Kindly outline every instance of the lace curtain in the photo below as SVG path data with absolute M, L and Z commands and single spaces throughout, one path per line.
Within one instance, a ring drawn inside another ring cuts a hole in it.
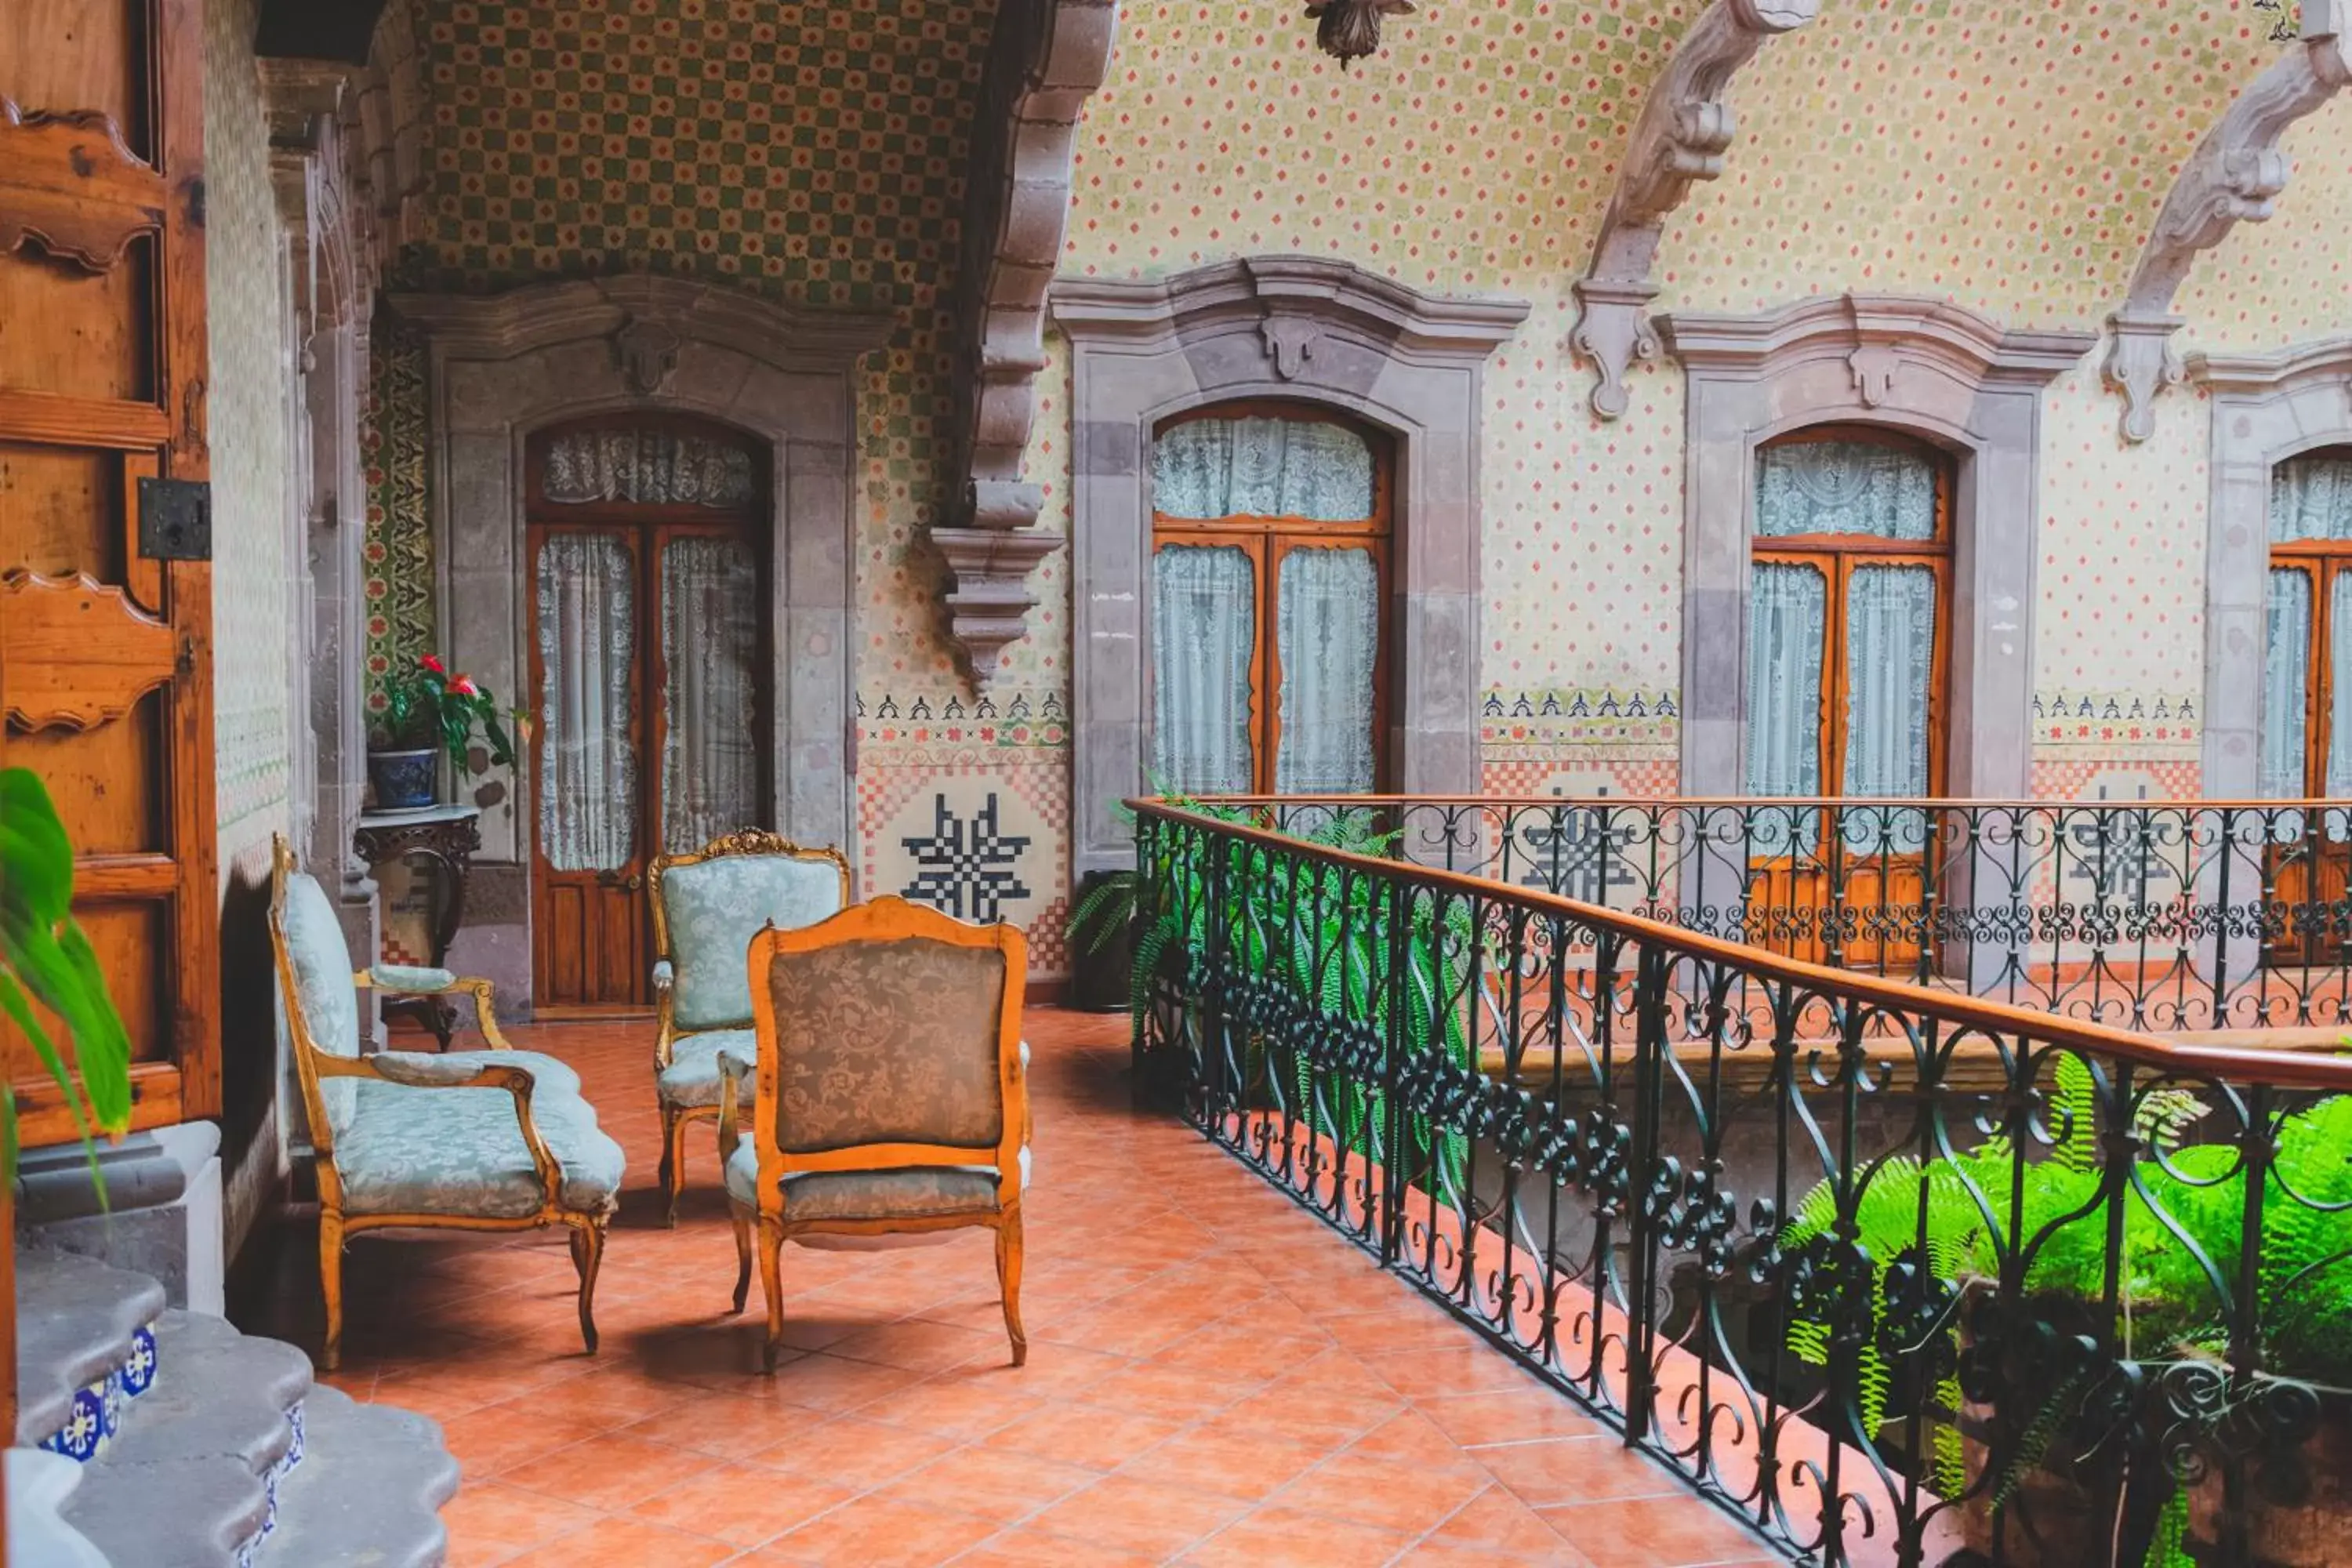
M 1917 798 L 1928 794 L 1928 720 L 1937 605 L 1934 572 L 1921 565 L 1863 565 L 1854 568 L 1847 587 L 1847 712 L 1842 794 L 1849 797 Z M 1919 813 L 1853 814 L 1844 837 L 1858 852 L 1915 851 L 1923 845 L 1926 823 Z
M 1253 784 L 1253 752 L 1250 721 L 1255 605 L 1255 572 L 1249 554 L 1235 546 L 1169 545 L 1156 552 L 1152 559 L 1153 756 L 1154 787 L 1187 794 L 1245 793 Z
M 1935 535 L 1937 476 L 1933 462 L 1918 452 L 1872 442 L 1825 440 L 1790 442 L 1765 447 L 1759 451 L 1756 534 L 1767 538 L 1807 534 L 1857 534 L 1895 540 L 1927 541 Z
M 537 716 L 541 733 L 539 803 L 541 848 L 551 868 L 561 871 L 616 870 L 634 858 L 637 786 L 631 728 L 630 693 L 635 651 L 633 559 L 617 536 L 594 533 L 551 533 L 542 543 L 537 565 L 538 643 L 543 675 Z
M 668 540 L 661 555 L 662 655 L 665 667 L 665 737 L 662 760 L 663 849 L 674 853 L 696 848 L 719 834 L 760 823 L 756 665 L 760 620 L 758 572 L 749 546 L 736 538 L 684 536 Z
M 2352 541 L 2352 457 L 2319 456 L 2290 459 L 2274 469 L 2270 494 L 2270 531 L 2272 542 L 2330 540 Z
M 1754 565 L 1749 605 L 1749 662 L 1747 725 L 1747 792 L 1757 796 L 1813 796 L 1822 792 L 1819 733 L 1822 699 L 1821 677 L 1826 624 L 1826 581 L 1816 567 L 1788 563 L 1759 562 Z
M 2306 707 L 2312 606 L 2311 576 L 2302 570 L 2272 570 L 2269 574 L 2266 602 L 2262 727 L 2259 757 L 2259 795 L 2267 799 L 2301 799 L 2305 794 Z
M 1276 588 L 1276 645 L 1283 672 L 1278 704 L 1280 731 L 1275 763 L 1275 789 L 1281 794 L 1369 793 L 1374 786 L 1374 666 L 1378 649 L 1379 587 L 1376 563 L 1367 549 L 1296 549 L 1281 558 Z
M 751 453 L 740 445 L 676 435 L 661 430 L 602 429 L 572 432 L 553 437 L 549 444 L 543 488 L 548 501 L 574 504 L 598 501 L 735 507 L 749 505 L 754 494 Z
M 1370 516 L 1374 492 L 1372 455 L 1363 437 L 1338 424 L 1264 417 L 1192 420 L 1163 430 L 1153 445 L 1153 503 L 1161 515 L 1202 521 L 1238 515 L 1294 517 L 1318 521 L 1360 521 Z

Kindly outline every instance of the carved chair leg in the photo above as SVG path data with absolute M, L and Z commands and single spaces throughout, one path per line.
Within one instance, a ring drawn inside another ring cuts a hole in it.
M 735 1283 L 731 1313 L 740 1314 L 745 1310 L 753 1264 L 752 1235 L 754 1217 L 746 1208 L 730 1201 L 730 1209 L 738 1256 L 738 1276 Z
M 664 1104 L 662 1109 L 663 1149 L 660 1163 L 659 1179 L 667 1198 L 667 1223 L 671 1229 L 677 1226 L 678 1203 L 684 1184 L 684 1169 L 686 1120 L 677 1108 Z
M 781 1227 L 762 1223 L 760 1236 L 762 1286 L 767 1312 L 766 1336 L 763 1351 L 763 1373 L 773 1373 L 781 1348 L 783 1321 L 783 1299 L 781 1285 L 780 1255 L 784 1237 Z
M 586 1350 L 592 1355 L 598 1350 L 599 1339 L 593 1315 L 593 1295 L 609 1220 L 605 1215 L 573 1226 L 571 1240 L 572 1253 L 580 1281 L 578 1300 L 580 1324 Z
M 1017 1206 L 1004 1215 L 996 1228 L 996 1262 L 1004 1318 L 1012 1352 L 1012 1364 L 1017 1368 L 1025 1364 L 1027 1346 L 1019 1310 L 1019 1295 L 1023 1258 L 1023 1238 L 1021 1216 Z
M 339 1368 L 343 1318 L 342 1275 L 344 1228 L 341 1215 L 331 1211 L 321 1211 L 320 1233 L 320 1260 L 325 1314 L 325 1327 L 322 1362 L 324 1369 L 331 1372 Z

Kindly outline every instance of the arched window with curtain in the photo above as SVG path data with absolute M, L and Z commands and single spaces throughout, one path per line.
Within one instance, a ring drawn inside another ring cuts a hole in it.
M 1946 752 L 1946 674 L 1951 616 L 1951 466 L 1940 452 L 1889 431 L 1834 426 L 1803 430 L 1758 450 L 1748 632 L 1746 789 L 1753 796 L 1916 800 L 1942 794 Z M 1836 832 L 1837 868 L 1818 864 L 1831 824 L 1813 812 L 1762 822 L 1758 843 L 1781 858 L 1760 868 L 1766 907 L 1794 911 L 1825 904 L 1875 906 L 1891 918 L 1870 925 L 1876 935 L 1832 953 L 1796 919 L 1798 956 L 1851 963 L 1908 963 L 1918 945 L 1902 931 L 1917 890 L 1927 823 L 1918 811 L 1846 811 Z
M 2258 788 L 2262 798 L 2352 800 L 2352 447 L 2306 452 L 2278 465 L 2272 477 Z M 2299 837 L 2287 821 L 2275 822 L 2268 837 L 2274 897 L 2284 904 L 2336 906 L 2352 885 L 2352 812 L 2332 808 L 2302 824 Z M 2289 921 L 2269 945 L 2273 962 L 2337 963 L 2344 952 L 2335 921 L 2324 917 Z
M 2270 498 L 2270 563 L 2268 577 L 2259 787 L 2263 799 L 2352 798 L 2352 449 L 2339 447 L 2291 458 L 2274 469 Z
M 1951 552 L 1948 466 L 1940 454 L 1912 441 L 1873 430 L 1834 427 L 1801 432 L 1759 450 L 1749 616 L 1747 786 L 1759 796 L 1924 797 L 1939 792 L 1945 744 L 1942 724 Z
M 1223 405 L 1164 422 L 1155 433 L 1151 468 L 1154 516 L 1150 616 L 1152 689 L 1150 760 L 1156 787 L 1184 794 L 1248 793 L 1301 795 L 1371 793 L 1383 784 L 1381 738 L 1385 721 L 1387 594 L 1392 485 L 1387 441 L 1375 433 L 1299 405 Z

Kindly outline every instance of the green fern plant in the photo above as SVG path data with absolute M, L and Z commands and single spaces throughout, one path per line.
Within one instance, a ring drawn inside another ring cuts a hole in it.
M 2052 1144 L 2042 1158 L 2020 1160 L 2010 1138 L 2000 1133 L 1952 1158 L 1893 1157 L 1874 1168 L 1847 1204 L 1837 1180 L 1821 1182 L 1799 1203 L 1782 1237 L 1783 1247 L 1800 1247 L 1820 1237 L 1847 1237 L 1868 1256 L 1871 1331 L 1856 1347 L 1855 1399 L 1860 1431 L 1873 1438 L 1887 1425 L 1893 1353 L 1920 1366 L 1954 1364 L 1958 1325 L 1948 1313 L 1919 1343 L 1889 1343 L 1889 1280 L 1897 1267 L 1919 1268 L 1957 1293 L 1972 1282 L 1999 1277 L 2004 1253 L 2032 1247 L 2022 1278 L 2026 1292 L 2097 1296 L 2104 1289 L 2105 1228 L 2100 1218 L 2102 1174 L 2099 1097 L 2092 1069 L 2076 1056 L 2054 1053 L 2043 1121 Z M 1963 1399 L 1956 1372 L 1937 1377 L 1927 1426 L 1932 1483 L 1949 1496 L 1966 1488 L 1964 1454 L 1956 1419 Z M 1993 1490 L 2000 1502 L 2046 1452 L 2048 1444 L 2085 1391 L 2081 1385 L 2063 1385 L 2047 1393 Z M 2147 1094 L 2135 1109 L 2135 1130 L 2152 1145 L 2171 1151 L 2206 1108 L 2190 1094 L 2168 1090 Z M 2163 1250 L 2156 1216 L 2140 1202 L 2137 1222 L 2127 1220 L 2123 1290 L 2126 1300 L 2154 1292 L 2153 1258 Z M 1784 1342 L 1800 1361 L 1825 1369 L 1831 1363 L 1832 1324 L 1798 1310 L 1788 1322 Z M 2013 1237 L 2004 1229 L 2013 1204 L 2020 1224 Z
M 50 1078 L 58 1084 L 81 1142 L 89 1152 L 91 1175 L 103 1203 L 104 1190 L 92 1140 L 97 1133 L 118 1135 L 128 1127 L 131 1104 L 129 1037 L 110 997 L 94 951 L 71 911 L 75 858 L 69 837 L 40 777 L 26 768 L 0 769 L 0 1008 L 23 1036 Z M 14 1182 L 18 1150 L 16 1105 L 13 1089 L 0 1074 L 0 1177 Z M 62 1026 L 73 1054 L 72 1067 L 43 1020 L 44 1013 Z

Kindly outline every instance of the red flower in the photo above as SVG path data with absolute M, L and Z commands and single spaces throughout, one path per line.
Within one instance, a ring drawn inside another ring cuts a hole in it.
M 436 656 L 427 654 L 421 657 L 419 662 L 424 668 L 436 674 L 446 674 L 445 667 Z
M 467 676 L 459 675 L 449 685 L 450 691 L 457 695 L 469 698 L 478 696 L 480 689 Z

